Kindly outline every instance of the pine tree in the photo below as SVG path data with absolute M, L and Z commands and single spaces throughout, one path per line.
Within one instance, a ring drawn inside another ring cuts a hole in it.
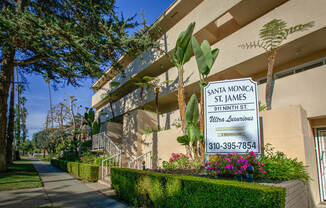
M 5 0 L 0 2 L 0 61 L 1 65 L 0 80 L 0 172 L 6 170 L 5 150 L 6 142 L 5 138 L 7 118 L 9 89 L 15 67 L 25 73 L 38 73 L 47 77 L 57 83 L 61 81 L 76 86 L 80 85 L 80 79 L 87 77 L 98 77 L 102 74 L 102 70 L 109 66 L 116 66 L 115 69 L 120 69 L 118 62 L 119 57 L 124 54 L 135 56 L 147 49 L 157 45 L 150 36 L 150 29 L 146 32 L 140 31 L 130 35 L 128 30 L 137 26 L 133 18 L 125 19 L 116 15 L 115 0 L 95 0 L 91 1 L 55 0 L 21 0 L 13 1 Z

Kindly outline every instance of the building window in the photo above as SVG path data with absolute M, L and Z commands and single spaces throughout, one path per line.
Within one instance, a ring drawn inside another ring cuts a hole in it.
M 285 77 L 311 69 L 321 66 L 326 64 L 326 57 L 324 57 L 324 58 L 316 60 L 300 65 L 293 68 L 281 71 L 274 74 L 274 78 L 275 80 L 278 79 Z M 264 77 L 257 80 L 257 85 L 262 84 L 267 82 L 267 78 L 265 77 Z

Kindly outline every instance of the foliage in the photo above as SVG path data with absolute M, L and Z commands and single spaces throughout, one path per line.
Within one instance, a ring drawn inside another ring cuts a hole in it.
M 0 191 L 9 190 L 32 188 L 42 187 L 42 184 L 39 176 L 37 172 L 32 164 L 25 164 L 23 163 L 19 164 L 15 164 L 15 163 L 8 166 L 8 172 L 4 173 L 0 173 Z
M 248 42 L 250 43 L 241 44 L 238 46 L 244 49 L 258 48 L 262 48 L 266 51 L 270 51 L 278 49 L 282 42 L 287 39 L 288 35 L 300 31 L 308 30 L 306 29 L 313 27 L 314 23 L 315 22 L 310 22 L 303 24 L 299 24 L 295 26 L 289 27 L 287 27 L 287 23 L 283 20 L 279 19 L 274 19 L 269 22 L 265 24 L 261 30 L 259 35 L 261 40 Z
M 47 1 L 35 0 L 13 1 L 5 0 L 0 2 L 0 50 L 1 56 L 0 61 L 2 70 L 0 72 L 0 94 L 4 96 L 0 100 L 0 171 L 5 171 L 7 166 L 5 160 L 6 132 L 9 89 L 14 69 L 18 69 L 23 73 L 36 73 L 42 75 L 47 80 L 53 80 L 53 85 L 62 82 L 79 87 L 81 79 L 89 77 L 97 78 L 103 74 L 103 70 L 110 66 L 114 67 L 110 72 L 116 74 L 123 70 L 119 60 L 122 54 L 133 57 L 138 55 L 151 48 L 159 49 L 159 43 L 155 41 L 155 26 L 148 28 L 144 22 L 144 28 L 137 30 L 138 23 L 132 18 L 125 19 L 122 15 L 118 16 L 114 0 L 74 1 L 70 0 L 64 1 Z M 134 33 L 129 31 L 134 28 Z
M 101 67 L 107 63 L 115 66 L 121 54 L 130 54 L 136 56 L 148 48 L 153 47 L 157 45 L 148 32 L 143 30 L 135 30 L 133 34 L 127 31 L 139 25 L 131 18 L 124 19 L 123 16 L 119 17 L 116 13 L 115 1 L 111 0 L 97 1 L 90 1 L 80 2 L 77 4 L 73 1 L 38 1 L 26 0 L 23 5 L 15 4 L 9 0 L 0 5 L 1 12 L 0 25 L 1 49 L 5 45 L 16 48 L 26 60 L 16 60 L 15 64 L 25 71 L 29 72 L 33 71 L 44 74 L 50 79 L 58 80 L 58 78 L 65 78 L 71 84 L 78 85 L 77 79 L 88 76 L 97 77 L 101 74 Z
M 80 155 L 81 154 L 83 154 L 90 150 L 92 147 L 92 141 L 90 140 L 85 140 L 87 141 L 82 141 L 78 143 L 78 147 Z
M 91 134 L 94 135 L 98 134 L 100 131 L 100 123 L 97 121 L 95 121 L 95 113 L 93 109 L 91 108 L 87 111 L 89 112 L 85 112 L 84 116 L 84 120 L 85 119 L 88 126 L 91 127 Z
M 249 152 L 249 153 L 241 155 L 237 154 L 237 153 L 222 155 L 221 154 L 211 155 L 209 161 L 205 165 L 210 174 L 216 175 L 227 176 L 245 175 L 248 167 L 251 166 L 254 168 L 254 178 L 258 178 L 263 177 L 266 172 L 264 169 L 264 164 L 258 159 L 256 154 L 253 152 Z
M 83 163 L 73 162 L 69 162 L 62 160 L 51 160 L 51 165 L 53 165 L 55 167 L 68 172 L 76 177 L 77 177 L 90 182 L 96 182 L 98 179 L 99 170 L 99 166 Z
M 263 27 L 260 31 L 260 40 L 256 41 L 252 41 L 248 43 L 238 45 L 243 49 L 260 48 L 264 49 L 267 52 L 268 60 L 267 78 L 266 87 L 265 99 L 266 99 L 267 110 L 270 110 L 272 105 L 272 98 L 274 86 L 274 79 L 273 72 L 276 55 L 278 50 L 281 46 L 282 42 L 287 39 L 288 35 L 289 35 L 295 32 L 307 30 L 309 28 L 313 27 L 314 22 L 309 22 L 305 24 L 299 24 L 288 28 L 286 22 L 280 19 L 274 19 L 269 22 L 263 26 Z
M 174 64 L 178 69 L 182 67 L 183 65 L 189 61 L 192 55 L 192 49 L 191 38 L 194 30 L 195 24 L 196 23 L 192 22 L 185 31 L 181 32 L 178 37 L 174 50 L 172 59 Z
M 186 124 L 185 135 L 177 138 L 178 142 L 183 145 L 188 146 L 192 149 L 195 155 L 199 156 L 199 152 L 196 147 L 197 143 L 202 141 L 203 140 L 203 136 L 198 126 L 199 124 L 199 114 L 198 103 L 197 98 L 195 94 L 193 94 L 188 102 L 187 107 L 186 105 L 185 122 Z
M 282 187 L 267 186 L 258 184 L 225 180 L 217 180 L 200 177 L 174 175 L 129 169 L 111 168 L 111 176 L 112 186 L 115 190 L 119 198 L 120 198 L 136 207 L 212 207 L 244 207 L 259 208 L 264 207 L 268 208 L 285 207 L 285 189 Z
M 18 144 L 18 150 L 22 151 L 26 154 L 28 153 L 32 153 L 34 151 L 34 147 L 31 141 L 27 140 Z
M 181 32 L 178 37 L 175 48 L 174 49 L 172 57 L 172 63 L 177 67 L 178 71 L 178 102 L 180 114 L 182 129 L 184 133 L 185 130 L 185 122 L 184 118 L 185 114 L 185 97 L 184 93 L 183 72 L 183 68 L 185 63 L 189 61 L 192 55 L 192 49 L 191 38 L 194 30 L 195 24 L 194 22 L 187 27 L 186 31 Z
M 176 153 L 178 154 L 172 153 L 171 157 L 170 157 L 169 161 L 163 161 L 163 168 L 168 170 L 179 169 L 189 169 L 193 168 L 195 164 L 185 155 L 181 153 Z
M 97 156 L 97 155 L 93 153 L 88 152 L 84 154 L 80 157 L 80 162 L 85 163 L 91 164 L 95 165 L 100 166 L 102 165 L 102 161 L 107 159 L 111 157 L 109 156 Z M 113 158 L 109 160 L 108 159 L 107 164 L 115 164 L 115 160 Z
M 216 59 L 219 52 L 219 50 L 218 48 L 211 50 L 211 48 L 209 42 L 206 40 L 204 40 L 199 46 L 199 44 L 195 37 L 192 37 L 192 45 L 196 60 L 199 72 L 202 78 L 203 77 L 207 77 L 207 76 L 210 72 L 213 65 Z
M 268 179 L 275 180 L 285 181 L 286 180 L 300 180 L 304 182 L 308 182 L 311 179 L 307 171 L 307 166 L 304 165 L 303 162 L 297 160 L 297 158 L 293 159 L 287 157 L 284 153 L 277 151 L 274 150 L 276 149 L 269 144 L 268 144 L 266 145 L 265 146 L 265 155 L 262 156 L 261 161 L 263 164 L 264 162 L 264 168 L 267 172 L 264 177 Z

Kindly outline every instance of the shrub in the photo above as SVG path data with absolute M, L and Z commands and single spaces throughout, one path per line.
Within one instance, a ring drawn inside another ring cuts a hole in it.
M 163 168 L 168 170 L 177 169 L 191 169 L 191 168 L 196 165 L 185 155 L 181 153 L 176 153 L 178 154 L 172 153 L 171 158 L 170 156 L 168 163 L 167 161 L 163 161 Z
M 264 169 L 264 164 L 258 159 L 256 154 L 253 152 L 249 152 L 249 153 L 241 155 L 240 155 L 236 153 L 231 154 L 229 153 L 225 155 L 218 154 L 210 156 L 209 162 L 205 164 L 209 173 L 214 174 L 225 176 L 245 175 L 247 168 L 247 167 L 252 166 L 254 169 L 254 177 L 263 177 L 263 175 L 267 173 Z
M 217 180 L 200 177 L 175 175 L 128 169 L 111 168 L 111 176 L 112 186 L 120 198 L 135 206 L 152 207 L 226 207 L 230 207 L 273 208 L 285 206 L 285 189 L 281 187 L 266 186 L 254 183 L 250 183 L 227 180 Z
M 52 165 L 60 169 L 68 172 L 76 177 L 92 182 L 96 182 L 98 179 L 99 168 L 98 166 L 84 163 L 73 162 L 69 162 L 61 160 L 51 160 L 51 165 Z
M 282 181 L 291 180 L 299 180 L 305 182 L 306 182 L 312 179 L 310 177 L 306 170 L 307 166 L 304 166 L 303 162 L 298 161 L 297 158 L 293 159 L 287 157 L 283 152 L 275 151 L 275 148 L 274 148 L 270 146 L 272 145 L 269 144 L 265 145 L 265 155 L 261 157 L 261 162 L 263 162 L 264 166 L 264 167 L 267 172 L 264 177 L 265 178 L 273 180 L 278 180 Z

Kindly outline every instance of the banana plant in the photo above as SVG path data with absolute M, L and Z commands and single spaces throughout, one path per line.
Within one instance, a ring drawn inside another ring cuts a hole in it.
M 204 88 L 207 84 L 207 78 L 217 57 L 219 53 L 219 49 L 215 47 L 212 51 L 209 42 L 205 39 L 199 46 L 199 44 L 195 37 L 192 37 L 192 45 L 197 64 L 200 77 L 200 130 L 203 135 L 204 135 L 204 101 L 203 90 Z M 203 143 L 202 142 L 201 145 L 203 149 L 204 147 Z
M 183 76 L 184 64 L 188 62 L 190 59 L 192 55 L 192 49 L 191 38 L 194 30 L 195 24 L 194 22 L 189 25 L 187 29 L 179 34 L 173 54 L 172 59 L 173 64 L 177 67 L 178 71 L 178 102 L 182 127 L 183 132 L 185 132 L 185 119 L 184 121 L 185 113 L 185 104 L 184 85 Z
M 203 136 L 198 126 L 199 124 L 199 111 L 197 98 L 195 94 L 193 94 L 190 99 L 186 107 L 185 116 L 185 121 L 186 125 L 185 130 L 185 135 L 177 138 L 177 141 L 181 144 L 190 147 L 195 155 L 199 158 L 200 154 L 200 152 L 196 149 L 197 143 L 202 143 L 203 139 Z

